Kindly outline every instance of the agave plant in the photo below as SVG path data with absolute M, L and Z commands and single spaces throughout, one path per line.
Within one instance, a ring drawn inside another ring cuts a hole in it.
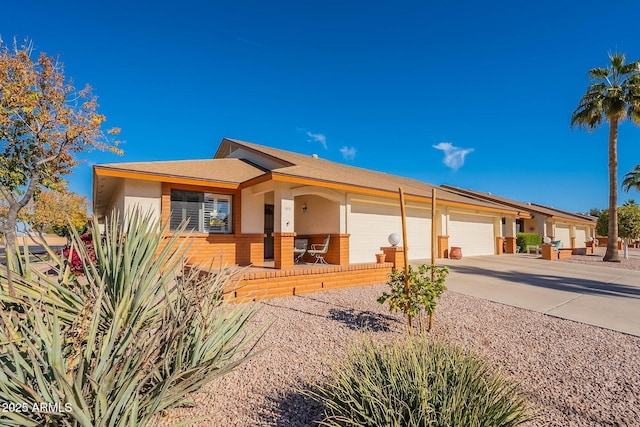
M 73 235 L 73 246 L 83 263 L 85 275 L 78 277 L 70 272 L 64 259 L 50 253 L 57 266 L 57 274 L 40 272 L 23 259 L 13 277 L 15 297 L 6 292 L 7 275 L 0 271 L 0 301 L 4 309 L 0 317 L 0 405 L 9 411 L 0 411 L 0 424 L 19 426 L 145 426 L 160 412 L 183 403 L 186 396 L 214 378 L 228 372 L 254 354 L 255 345 L 263 328 L 259 326 L 247 331 L 256 309 L 253 305 L 227 303 L 225 293 L 233 284 L 235 270 L 222 274 L 205 273 L 198 268 L 184 269 L 184 257 L 190 241 L 176 237 L 164 239 L 166 228 L 162 228 L 148 216 L 134 212 L 123 225 L 113 216 L 103 237 L 94 229 L 93 236 L 97 261 L 91 259 L 77 234 Z
M 410 337 L 401 344 L 378 345 L 371 341 L 365 341 L 362 348 L 352 349 L 350 356 L 335 364 L 330 382 L 316 386 L 314 391 L 304 391 L 324 406 L 325 418 L 320 424 L 327 426 L 395 426 L 399 427 L 446 426 L 486 426 L 501 427 L 516 426 L 533 419 L 535 414 L 514 382 L 493 371 L 476 356 L 465 354 L 460 348 L 441 342 L 430 342 L 424 337 Z

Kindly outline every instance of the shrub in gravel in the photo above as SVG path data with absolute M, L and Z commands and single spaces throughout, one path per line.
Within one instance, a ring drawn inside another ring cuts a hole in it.
M 408 289 L 406 284 L 404 271 L 395 269 L 390 274 L 388 284 L 390 287 L 390 293 L 385 292 L 376 300 L 381 304 L 388 303 L 391 312 L 401 311 L 408 316 L 409 327 L 411 327 L 411 318 L 417 315 L 423 310 L 429 315 L 429 330 L 431 330 L 437 301 L 446 289 L 445 280 L 449 271 L 447 266 L 439 267 L 435 265 L 430 265 L 422 264 L 415 270 L 412 266 L 408 266 Z
M 135 213 L 125 223 L 118 223 L 115 218 L 108 224 L 105 237 L 101 239 L 95 227 L 93 234 L 95 259 L 77 233 L 73 237 L 73 250 L 81 260 L 84 276 L 75 276 L 65 258 L 49 253 L 57 262 L 57 275 L 30 268 L 27 258 L 14 276 L 15 297 L 5 293 L 7 281 L 5 269 L 0 269 L 0 302 L 5 308 L 0 314 L 0 403 L 4 409 L 0 415 L 0 426 L 145 426 L 161 411 L 181 404 L 188 393 L 195 391 L 214 378 L 227 373 L 252 355 L 256 336 L 261 329 L 245 332 L 255 313 L 255 305 L 228 304 L 223 297 L 233 274 L 203 274 L 196 267 L 184 272 L 183 262 L 190 240 L 179 238 L 185 224 L 170 238 L 164 239 L 167 229 L 145 216 Z
M 353 350 L 349 356 L 334 366 L 331 380 L 325 384 L 318 385 L 315 391 L 306 393 L 324 405 L 325 417 L 321 424 L 331 426 L 515 426 L 533 419 L 535 414 L 520 391 L 517 384 L 494 372 L 476 356 L 465 354 L 462 349 L 440 342 L 430 342 L 423 337 L 410 337 L 402 344 L 379 345 L 367 340 L 360 349 Z

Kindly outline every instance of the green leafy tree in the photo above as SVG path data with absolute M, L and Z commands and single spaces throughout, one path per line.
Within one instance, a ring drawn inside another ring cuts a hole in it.
M 640 192 L 640 165 L 636 165 L 633 170 L 625 175 L 622 184 L 622 188 L 628 193 L 631 189 L 635 189 Z
M 15 41 L 11 48 L 0 41 L 0 192 L 2 196 L 2 215 L 0 219 L 0 231 L 4 236 L 7 245 L 8 265 L 13 265 L 17 221 L 19 213 L 42 187 L 60 191 L 67 186 L 64 178 L 78 162 L 76 154 L 94 149 L 109 150 L 119 154 L 118 143 L 110 137 L 120 131 L 116 128 L 104 131 L 105 116 L 98 113 L 97 98 L 92 95 L 90 86 L 78 90 L 65 78 L 63 66 L 57 59 L 42 53 L 36 59 L 32 59 L 33 47 L 29 41 L 19 46 Z
M 626 119 L 640 125 L 640 61 L 625 63 L 625 54 L 609 54 L 610 63 L 607 68 L 592 68 L 588 73 L 591 82 L 586 92 L 581 99 L 577 108 L 572 114 L 571 125 L 594 131 L 605 121 L 609 123 L 609 209 L 614 214 L 609 217 L 607 236 L 618 236 L 618 227 L 616 211 L 618 200 L 618 166 L 617 151 L 618 129 L 620 123 Z M 615 240 L 609 238 L 603 261 L 620 262 Z
M 602 212 L 602 209 L 598 208 L 591 208 L 588 213 L 588 215 L 596 217 L 599 217 Z
M 625 204 L 617 209 L 617 213 L 619 226 L 619 230 L 618 237 L 634 240 L 640 238 L 640 206 L 636 204 Z M 608 228 L 609 214 L 608 210 L 604 210 L 598 219 L 596 226 L 596 232 L 600 235 L 609 237 L 608 232 Z M 609 241 L 613 240 L 615 242 L 617 238 L 609 239 Z
M 23 210 L 23 214 L 20 215 L 20 219 L 27 223 L 36 231 L 42 233 L 51 233 L 70 239 L 73 230 L 81 233 L 86 229 L 88 222 L 87 214 L 88 204 L 86 197 L 72 192 L 62 191 L 48 191 L 38 192 L 32 202 Z

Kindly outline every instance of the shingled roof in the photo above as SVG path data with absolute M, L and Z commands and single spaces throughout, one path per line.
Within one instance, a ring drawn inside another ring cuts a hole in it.
M 442 185 L 441 187 L 447 190 L 452 191 L 471 196 L 513 207 L 521 210 L 544 215 L 550 217 L 585 223 L 595 223 L 597 218 L 586 215 L 578 214 L 565 211 L 542 205 L 528 202 L 522 202 L 488 193 L 468 189 L 464 189 L 448 185 Z
M 425 182 L 390 174 L 356 167 L 335 162 L 313 156 L 296 153 L 234 139 L 224 138 L 216 154 L 216 159 L 227 155 L 235 148 L 244 148 L 258 155 L 266 155 L 271 160 L 280 165 L 270 171 L 273 176 L 297 178 L 328 184 L 335 184 L 348 186 L 355 191 L 359 189 L 381 190 L 385 192 L 397 194 L 399 187 L 402 187 L 405 194 L 427 199 L 431 198 L 433 188 L 438 189 L 437 196 L 438 201 L 464 204 L 512 213 L 519 210 L 501 204 L 446 190 Z
M 94 165 L 94 175 L 103 179 L 98 187 L 94 181 L 94 209 L 99 209 L 106 202 L 104 199 L 117 178 L 127 178 L 196 185 L 219 186 L 235 189 L 268 180 L 285 181 L 301 184 L 322 186 L 339 190 L 395 197 L 400 186 L 409 199 L 427 202 L 431 200 L 433 188 L 437 188 L 437 199 L 439 204 L 459 206 L 527 217 L 530 210 L 435 186 L 425 182 L 399 176 L 351 166 L 308 155 L 273 148 L 239 140 L 224 138 L 221 143 L 213 159 L 119 163 Z M 239 148 L 250 154 L 242 156 Z

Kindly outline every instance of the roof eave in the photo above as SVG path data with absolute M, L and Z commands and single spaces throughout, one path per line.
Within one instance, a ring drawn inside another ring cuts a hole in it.
M 240 186 L 240 182 L 234 182 L 219 180 L 212 180 L 201 178 L 197 178 L 149 172 L 134 171 L 130 171 L 119 169 L 115 169 L 97 165 L 94 165 L 94 176 L 107 176 L 132 179 L 180 184 L 194 185 L 216 187 L 231 189 L 236 189 Z
M 357 192 L 377 196 L 396 198 L 399 194 L 394 191 L 354 185 L 302 177 L 279 173 L 272 171 L 270 174 L 270 178 L 275 181 L 293 183 L 307 185 L 314 185 L 337 190 Z M 518 215 L 517 211 L 495 207 L 495 208 L 441 199 L 437 199 L 437 203 L 441 205 L 461 207 L 468 209 L 489 212 L 513 215 Z M 427 203 L 431 203 L 431 197 L 405 193 L 405 198 L 408 200 Z M 254 183 L 256 184 L 263 181 L 262 180 Z

